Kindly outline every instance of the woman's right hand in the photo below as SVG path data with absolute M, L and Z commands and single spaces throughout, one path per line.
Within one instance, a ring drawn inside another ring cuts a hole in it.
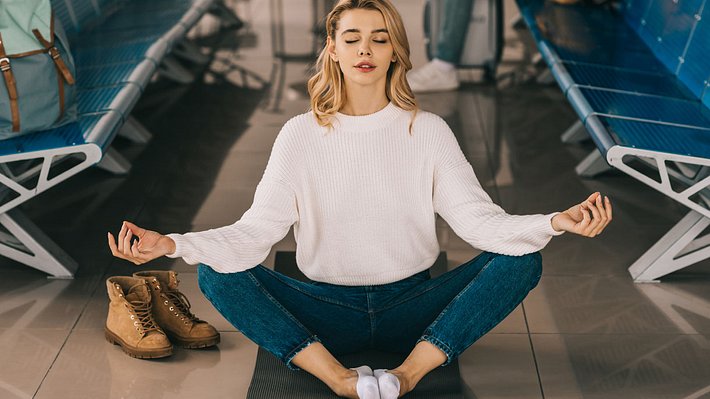
M 170 238 L 159 233 L 141 228 L 125 220 L 118 235 L 117 243 L 112 234 L 108 232 L 108 241 L 112 254 L 116 257 L 130 261 L 137 265 L 142 264 L 165 255 L 175 253 L 175 242 Z M 135 236 L 139 239 L 131 244 L 131 239 Z

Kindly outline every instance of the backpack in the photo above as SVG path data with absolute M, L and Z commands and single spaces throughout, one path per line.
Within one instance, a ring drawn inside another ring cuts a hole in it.
M 49 0 L 1 0 L 0 5 L 0 83 L 0 140 L 31 132 L 57 127 L 76 120 L 77 116 L 75 76 L 74 61 L 69 49 L 67 38 L 59 20 L 55 20 Z

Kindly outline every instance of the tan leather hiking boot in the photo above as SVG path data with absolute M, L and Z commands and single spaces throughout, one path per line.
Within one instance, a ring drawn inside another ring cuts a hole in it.
M 144 279 L 124 276 L 115 276 L 107 279 L 106 284 L 110 301 L 108 315 L 105 327 L 105 336 L 110 343 L 120 345 L 124 352 L 133 357 L 140 358 L 159 358 L 168 356 L 172 354 L 172 345 L 167 336 L 155 321 L 151 311 L 152 304 L 150 291 Z
M 220 342 L 220 334 L 215 328 L 205 321 L 201 320 L 190 312 L 190 303 L 186 296 L 178 290 L 179 281 L 175 271 L 141 271 L 133 274 L 134 277 L 144 278 L 151 290 L 153 301 L 153 314 L 155 319 L 174 344 L 186 348 L 201 348 L 213 346 Z

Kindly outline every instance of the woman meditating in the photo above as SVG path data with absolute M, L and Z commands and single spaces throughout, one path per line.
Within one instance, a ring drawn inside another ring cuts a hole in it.
M 419 109 L 405 77 L 411 66 L 408 39 L 400 16 L 389 0 L 341 0 L 327 16 L 327 41 L 317 61 L 316 74 L 308 81 L 311 109 L 288 120 L 277 137 L 251 207 L 232 225 L 200 232 L 161 235 L 125 221 L 117 237 L 107 234 L 113 255 L 140 264 L 162 256 L 184 259 L 188 264 L 196 264 L 200 289 L 217 310 L 249 339 L 278 357 L 292 370 L 304 370 L 320 379 L 339 396 L 351 398 L 396 398 L 412 390 L 425 375 L 436 367 L 446 366 L 517 307 L 540 280 L 542 264 L 540 252 L 553 237 L 566 231 L 591 238 L 601 233 L 613 217 L 609 199 L 598 193 L 560 213 L 511 216 L 492 201 L 480 184 L 449 126 L 439 116 Z M 435 226 L 436 214 L 440 215 L 460 238 L 484 252 L 450 271 L 431 279 L 429 270 L 440 253 Z M 261 265 L 274 244 L 282 240 L 293 224 L 297 247 L 297 265 L 310 282 L 297 281 Z M 334 356 L 371 348 L 408 354 L 404 362 L 395 369 L 345 368 Z

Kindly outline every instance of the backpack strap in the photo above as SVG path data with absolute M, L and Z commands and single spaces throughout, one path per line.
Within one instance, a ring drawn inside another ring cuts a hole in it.
M 63 77 L 67 84 L 71 85 L 75 84 L 75 80 L 71 73 L 71 72 L 64 62 L 58 49 L 54 44 L 54 14 L 52 11 L 51 17 L 50 28 L 51 42 L 46 40 L 42 35 L 38 29 L 33 29 L 32 32 L 38 40 L 44 47 L 53 60 L 58 70 Z
M 50 28 L 51 42 L 46 40 L 38 29 L 31 30 L 39 42 L 43 45 L 55 64 L 58 75 L 58 85 L 59 103 L 60 111 L 57 120 L 59 120 L 63 117 L 65 109 L 65 89 L 62 80 L 62 76 L 68 85 L 75 85 L 75 80 L 70 71 L 64 62 L 59 51 L 54 44 L 54 40 L 55 36 L 54 31 L 54 15 L 53 11 L 51 15 Z
M 0 70 L 4 77 L 9 97 L 11 110 L 13 132 L 20 132 L 20 120 L 17 88 L 15 79 L 11 67 L 9 59 L 6 52 L 1 34 L 0 35 Z

